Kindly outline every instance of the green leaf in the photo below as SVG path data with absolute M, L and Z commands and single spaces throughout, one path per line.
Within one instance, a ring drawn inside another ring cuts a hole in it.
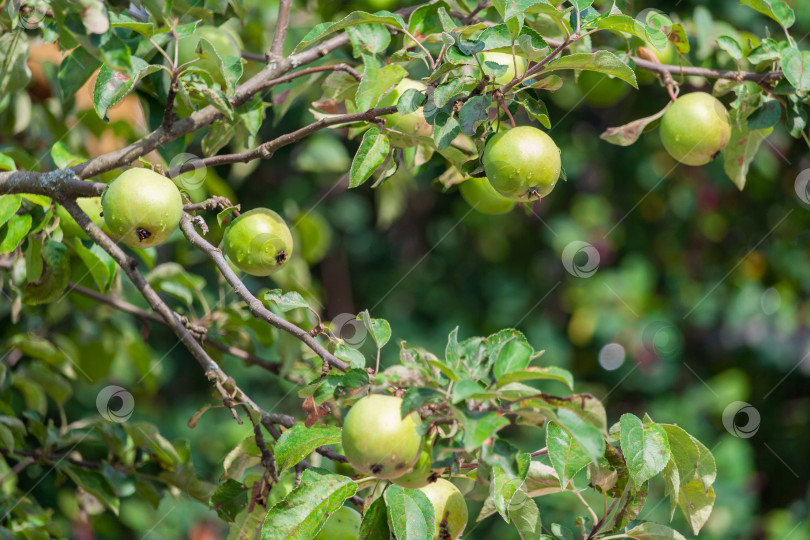
M 0 96 L 5 96 L 23 89 L 28 85 L 31 77 L 31 72 L 27 65 L 28 54 L 29 50 L 28 37 L 24 31 L 18 30 L 0 35 L 0 65 L 3 69 L 0 73 Z
M 651 522 L 645 522 L 631 529 L 625 533 L 626 536 L 637 540 L 685 540 L 685 537 L 675 530 L 667 526 Z
M 519 35 L 514 37 L 507 24 L 500 24 L 495 26 L 489 27 L 482 32 L 475 42 L 481 45 L 471 50 L 476 52 L 485 51 L 494 51 L 505 52 L 511 54 L 513 43 L 518 40 L 522 40 L 523 46 L 516 52 L 521 52 L 521 49 L 528 47 L 537 53 L 548 48 L 548 45 L 542 37 L 535 31 L 528 27 L 522 28 Z M 537 59 L 531 56 L 531 60 Z
M 671 515 L 669 515 L 671 520 L 674 516 L 675 510 L 677 506 L 680 489 L 681 481 L 679 470 L 671 456 L 671 458 L 667 465 L 661 473 L 661 475 L 664 481 L 664 494 L 670 498 Z
M 438 108 L 444 107 L 449 101 L 460 93 L 466 82 L 461 78 L 451 78 L 450 80 L 436 87 L 432 96 L 433 101 Z
M 212 496 L 209 504 L 211 508 L 215 510 L 218 516 L 222 519 L 228 522 L 233 522 L 239 513 L 247 507 L 248 503 L 248 489 L 239 482 L 229 478 L 227 481 L 220 485 Z
M 792 26 L 795 21 L 795 14 L 792 8 L 785 2 L 781 0 L 740 0 L 740 4 L 750 7 L 776 21 L 785 28 Z
M 636 486 L 639 487 L 648 480 L 662 471 L 669 460 L 671 454 L 666 432 L 660 425 L 653 423 L 645 424 L 637 417 L 629 413 L 623 415 L 620 420 L 621 438 L 621 448 L 626 460 L 629 472 Z
M 507 505 L 507 512 L 510 519 L 516 528 L 521 540 L 539 540 L 545 537 L 542 530 L 542 523 L 539 508 L 533 499 L 522 488 L 515 491 Z
M 405 91 L 399 98 L 396 104 L 399 114 L 404 115 L 411 114 L 424 105 L 426 99 L 424 93 L 416 89 L 412 88 Z
M 66 474 L 74 483 L 92 495 L 117 516 L 119 511 L 120 502 L 110 481 L 101 473 L 97 471 L 83 469 L 77 466 L 72 465 L 62 462 L 57 464 L 59 470 Z
M 685 484 L 691 481 L 696 475 L 699 468 L 701 453 L 693 437 L 684 430 L 678 426 L 669 424 L 660 424 L 666 433 L 671 452 L 671 458 L 678 470 L 679 484 Z
M 546 106 L 544 102 L 531 97 L 527 97 L 519 102 L 530 116 L 542 124 L 547 129 L 551 129 L 551 125 Z
M 552 71 L 565 69 L 586 70 L 595 71 L 621 79 L 631 84 L 634 88 L 638 88 L 636 77 L 634 71 L 617 56 L 609 51 L 600 50 L 594 53 L 576 53 L 561 57 L 551 62 L 545 69 L 545 71 Z
M 261 540 L 309 540 L 316 535 L 330 515 L 342 506 L 345 500 L 354 495 L 357 490 L 357 485 L 351 479 L 322 470 L 313 468 L 304 470 L 300 485 L 268 511 L 261 529 Z
M 629 146 L 636 142 L 646 128 L 655 122 L 663 116 L 668 108 L 672 105 L 671 100 L 662 110 L 653 115 L 639 119 L 622 126 L 608 128 L 607 130 L 600 135 L 600 138 L 612 144 L 620 146 Z
M 582 11 L 589 7 L 594 3 L 593 0 L 568 0 L 574 8 L 580 11 Z
M 573 391 L 573 376 L 569 371 L 555 366 L 541 367 L 532 366 L 521 370 L 507 373 L 497 378 L 497 386 L 502 387 L 511 383 L 529 380 L 554 380 L 567 385 Z
M 13 194 L 9 195 L 0 195 L 0 226 L 2 226 L 12 218 L 20 208 L 22 197 L 18 194 Z
M 50 149 L 50 155 L 55 165 L 59 168 L 65 168 L 80 164 L 87 160 L 83 157 L 73 153 L 64 142 L 59 141 Z
M 715 499 L 715 493 L 713 487 L 705 488 L 700 479 L 696 479 L 681 487 L 678 497 L 678 504 L 691 527 L 696 536 L 708 520 L 711 514 Z
M 401 413 L 403 418 L 412 412 L 418 409 L 426 403 L 440 403 L 446 400 L 446 396 L 438 390 L 430 388 L 411 387 L 406 390 L 401 407 Z
M 597 24 L 597 28 L 601 30 L 607 30 L 622 33 L 628 33 L 644 41 L 649 41 L 648 35 L 644 25 L 643 25 L 636 19 L 627 15 L 619 14 L 612 14 L 598 20 Z
M 371 318 L 367 309 L 361 313 L 359 317 L 363 322 L 379 350 L 390 340 L 392 332 L 390 325 L 385 319 L 377 319 Z
M 492 101 L 489 95 L 483 96 L 479 95 L 472 97 L 466 101 L 459 111 L 459 121 L 462 133 L 473 137 L 479 124 L 488 118 L 488 110 Z
M 109 11 L 110 26 L 114 28 L 124 28 L 135 31 L 147 38 L 152 37 L 156 32 L 156 28 L 155 23 L 138 21 L 132 18 L 128 13 L 124 12 L 118 13 L 114 11 Z M 160 31 L 168 31 L 168 28 L 164 29 Z
M 386 506 L 384 498 L 381 497 L 374 500 L 369 507 L 365 510 L 360 527 L 358 540 L 389 540 L 391 536 L 388 523 Z
M 741 114 L 739 110 L 734 109 L 730 112 L 732 129 L 730 140 L 723 153 L 724 165 L 725 172 L 741 191 L 745 185 L 750 164 L 754 157 L 760 145 L 771 133 L 773 128 L 750 130 L 747 123 L 746 119 L 737 116 Z
M 276 462 L 280 471 L 294 466 L 319 447 L 339 443 L 341 439 L 341 431 L 339 427 L 315 424 L 308 428 L 302 424 L 297 424 L 284 432 L 274 447 Z
M 561 488 L 567 489 L 569 481 L 581 470 L 591 462 L 590 458 L 572 436 L 572 435 L 554 422 L 548 422 L 546 429 L 546 438 L 549 460 L 557 473 Z
M 465 417 L 464 426 L 464 445 L 466 451 L 472 452 L 481 447 L 487 439 L 491 438 L 501 429 L 509 424 L 509 419 L 494 412 L 486 412 L 470 417 Z
M 384 494 L 384 498 L 392 531 L 397 539 L 426 539 L 432 537 L 436 528 L 433 505 L 424 493 L 417 489 L 406 489 L 394 484 L 390 484 Z
M 406 25 L 404 20 L 399 15 L 386 11 L 380 11 L 374 14 L 360 11 L 356 11 L 351 13 L 339 21 L 332 23 L 329 22 L 316 25 L 311 31 L 307 33 L 299 44 L 298 44 L 293 52 L 294 54 L 302 50 L 311 44 L 329 35 L 340 31 L 352 26 L 373 23 L 379 23 L 393 26 L 398 29 L 403 29 Z
M 349 363 L 350 367 L 358 369 L 363 369 L 366 364 L 366 360 L 364 356 L 360 351 L 341 342 L 336 345 L 334 352 L 335 356 Z
M 222 120 L 218 120 L 212 123 L 201 142 L 201 147 L 204 156 L 213 156 L 221 149 L 228 144 L 235 134 L 234 126 L 228 121 Z M 221 112 L 227 116 L 232 117 L 233 113 L 229 103 L 221 92 L 208 89 L 204 94 L 205 98 L 212 97 L 218 97 L 214 100 L 208 102 L 213 105 Z M 217 103 L 223 105 L 223 107 L 216 106 Z
M 372 126 L 364 135 L 359 148 L 353 160 L 349 174 L 349 187 L 352 188 L 358 187 L 368 180 L 377 168 L 382 165 L 389 153 L 390 149 L 390 143 L 388 137 L 383 133 L 376 126 Z
M 212 76 L 221 75 L 225 82 L 228 94 L 232 93 L 243 73 L 243 66 L 241 57 L 221 55 L 217 52 L 213 44 L 204 38 L 200 38 L 197 47 L 201 53 L 200 57 L 206 59 L 212 60 L 219 72 L 218 74 L 212 74 Z
M 736 62 L 742 59 L 744 55 L 740 44 L 733 38 L 729 36 L 719 36 L 716 40 L 718 46 L 732 57 Z
M 781 61 L 782 67 L 785 77 L 792 86 L 801 92 L 807 92 L 810 88 L 810 51 L 801 51 L 794 47 L 789 47 L 782 50 L 781 55 Z
M 438 12 L 441 7 L 447 10 L 451 9 L 445 1 L 439 1 L 424 5 L 419 7 L 411 13 L 408 23 L 409 32 L 414 35 L 426 35 L 441 33 L 443 30 L 442 22 Z
M 158 70 L 159 66 L 150 66 L 144 60 L 132 56 L 132 72 L 117 71 L 106 64 L 100 70 L 95 84 L 93 97 L 94 107 L 99 117 L 106 120 L 107 111 L 119 102 L 130 92 L 134 89 L 136 83 L 145 76 Z
M 294 309 L 301 308 L 310 308 L 309 304 L 300 293 L 293 291 L 283 293 L 281 289 L 274 289 L 263 294 L 263 301 L 274 304 L 281 311 L 285 313 Z
M 0 152 L 0 170 L 11 171 L 16 171 L 16 165 L 14 159 L 6 154 Z
M 717 471 L 715 459 L 709 449 L 694 437 L 690 436 L 697 447 L 700 454 L 697 465 L 697 476 L 704 486 L 704 490 L 708 490 L 715 480 L 717 475 Z
M 74 95 L 91 76 L 101 65 L 101 61 L 94 57 L 82 47 L 77 47 L 64 58 L 59 66 L 58 78 L 62 99 L 66 99 Z
M 376 23 L 367 24 L 350 27 L 347 29 L 353 48 L 354 57 L 359 57 L 365 53 L 370 53 L 375 54 L 385 52 L 391 41 L 391 34 L 384 25 Z
M 21 215 L 15 215 L 7 221 L 6 225 L 0 232 L 0 254 L 5 254 L 14 251 L 19 244 L 31 229 L 32 219 L 31 214 L 25 214 Z
M 529 366 L 534 350 L 524 338 L 516 336 L 508 340 L 502 344 L 494 363 L 493 372 L 498 382 L 506 374 L 513 372 L 525 370 Z
M 457 137 L 460 132 L 460 126 L 456 118 L 444 112 L 440 112 L 435 116 L 434 125 L 434 131 L 433 136 L 437 149 L 441 151 L 449 147 L 453 140 Z
M 569 409 L 560 408 L 556 414 L 556 420 L 565 430 L 571 434 L 583 450 L 591 459 L 595 464 L 604 455 L 605 449 L 605 442 L 601 431 L 576 413 Z
M 94 250 L 88 249 L 84 246 L 79 238 L 74 238 L 71 246 L 87 268 L 100 291 L 104 292 L 108 291 L 112 283 L 114 277 L 115 269 L 114 263 L 107 253 L 103 252 L 106 257 L 102 256 Z M 113 262 L 112 268 L 108 263 Z

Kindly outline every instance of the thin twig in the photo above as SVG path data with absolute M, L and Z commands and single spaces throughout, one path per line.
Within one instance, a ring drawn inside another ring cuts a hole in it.
M 391 106 L 382 108 L 371 109 L 367 111 L 323 118 L 311 124 L 290 133 L 280 136 L 257 147 L 241 153 L 216 155 L 186 163 L 170 172 L 170 176 L 175 176 L 194 169 L 200 166 L 209 167 L 235 163 L 245 163 L 257 159 L 269 159 L 277 149 L 296 142 L 313 133 L 327 127 L 373 120 L 373 119 L 396 112 L 397 106 Z
M 281 57 L 283 54 L 284 43 L 288 31 L 290 14 L 292 4 L 292 0 L 280 0 L 277 21 L 272 43 L 271 45 L 270 54 L 275 57 Z
M 68 287 L 68 292 L 76 292 L 143 320 L 165 325 L 165 319 L 153 312 L 147 311 L 123 300 L 103 294 L 75 283 L 71 283 Z M 204 344 L 251 364 L 259 366 L 272 373 L 276 374 L 280 373 L 280 364 L 267 361 L 238 348 L 210 339 L 206 339 Z
M 334 367 L 342 371 L 348 370 L 349 364 L 336 357 L 331 353 L 307 331 L 268 310 L 260 300 L 253 295 L 233 271 L 220 250 L 211 244 L 196 231 L 189 215 L 184 213 L 181 219 L 180 228 L 191 244 L 209 256 L 215 264 L 227 282 L 248 306 L 254 317 L 264 320 L 279 329 L 292 335 L 300 340 L 324 360 Z

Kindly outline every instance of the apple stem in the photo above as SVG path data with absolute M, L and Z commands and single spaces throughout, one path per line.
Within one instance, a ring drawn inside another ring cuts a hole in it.
M 511 113 L 505 105 L 503 99 L 501 99 L 497 101 L 499 105 L 504 111 L 507 115 L 510 120 L 511 124 L 513 128 L 516 127 L 516 124 L 512 114 Z

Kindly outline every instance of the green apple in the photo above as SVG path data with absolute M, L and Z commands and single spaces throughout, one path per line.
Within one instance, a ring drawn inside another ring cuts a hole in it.
M 342 506 L 330 516 L 314 540 L 357 540 L 359 533 L 362 516 L 355 510 L 346 506 Z
M 178 41 L 178 64 L 185 64 L 199 57 L 198 48 L 200 40 L 204 39 L 210 42 L 219 56 L 241 56 L 241 45 L 229 30 L 208 25 L 204 25 L 199 27 L 190 35 Z M 190 65 L 209 73 L 213 80 L 224 86 L 225 81 L 219 67 L 214 59 L 204 57 Z
M 525 73 L 527 65 L 526 57 L 514 56 L 510 53 L 494 52 L 491 51 L 482 53 L 482 65 L 486 62 L 492 62 L 508 67 L 505 73 L 494 78 L 494 82 L 500 85 L 504 85 L 510 82 L 517 76 L 521 76 Z M 484 72 L 491 75 L 491 73 L 484 64 Z M 517 66 L 517 72 L 515 69 Z
M 663 146 L 674 159 L 687 165 L 697 166 L 705 164 L 714 159 L 727 146 L 731 133 L 731 129 L 728 112 L 723 104 L 710 94 L 703 92 L 692 92 L 681 96 L 671 105 L 662 118 L 660 126 L 660 135 Z
M 468 512 L 464 497 L 456 486 L 442 477 L 420 489 L 428 498 L 434 507 L 436 528 L 433 540 L 454 540 L 460 536 L 467 524 Z
M 291 233 L 284 220 L 274 211 L 264 208 L 258 208 L 243 213 L 229 224 L 224 233 L 221 248 L 233 264 L 242 271 L 255 276 L 267 276 L 280 270 L 290 259 L 293 249 L 293 241 Z
M 584 70 L 579 76 L 577 82 L 583 93 L 585 101 L 590 105 L 596 107 L 607 107 L 614 104 L 624 97 L 628 93 L 630 86 L 622 80 L 596 71 Z
M 59 219 L 59 224 L 64 236 L 68 238 L 78 237 L 84 239 L 88 237 L 84 230 L 78 224 L 65 208 L 57 204 L 55 207 L 55 214 Z M 101 226 L 103 223 L 101 197 L 89 197 L 87 198 L 77 198 L 76 203 L 90 218 L 96 225 Z
M 479 212 L 492 215 L 495 215 L 507 213 L 513 209 L 515 205 L 514 201 L 503 196 L 494 189 L 487 178 L 468 178 L 459 185 L 459 189 L 464 200 L 472 207 Z
M 486 175 L 492 187 L 505 197 L 517 201 L 527 202 L 548 195 L 553 189 L 560 175 L 561 169 L 560 151 L 552 139 L 545 132 L 530 126 L 520 126 L 497 133 L 490 138 L 486 145 L 482 161 Z
M 104 222 L 114 238 L 133 248 L 144 248 L 157 246 L 165 242 L 177 227 L 182 216 L 183 204 L 180 192 L 172 180 L 151 170 L 143 168 L 132 168 L 121 174 L 106 187 L 101 198 Z
M 425 120 L 423 109 L 421 107 L 414 112 L 404 115 L 397 112 L 384 116 L 387 126 L 412 136 L 431 136 L 434 127 Z M 415 89 L 423 92 L 427 89 L 423 83 L 405 78 L 387 95 L 379 102 L 378 107 L 382 108 L 396 105 L 400 97 L 409 89 Z
M 361 399 L 352 406 L 345 418 L 342 433 L 342 442 L 346 457 L 354 468 L 363 473 L 382 479 L 391 479 L 399 477 L 410 471 L 421 455 L 424 442 L 416 427 L 422 423 L 419 417 L 414 411 L 403 419 L 401 413 L 402 399 L 391 396 L 372 394 Z
M 422 487 L 426 485 L 430 482 L 432 474 L 432 465 L 430 448 L 426 445 L 413 467 L 411 471 L 395 479 L 394 483 L 403 487 L 413 489 Z

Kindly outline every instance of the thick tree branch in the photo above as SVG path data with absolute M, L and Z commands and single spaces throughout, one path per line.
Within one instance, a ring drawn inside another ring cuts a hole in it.
M 265 320 L 272 325 L 296 337 L 332 366 L 342 371 L 346 371 L 350 367 L 348 363 L 336 357 L 331 353 L 307 331 L 297 326 L 267 309 L 261 301 L 255 297 L 233 271 L 220 250 L 211 244 L 196 231 L 191 218 L 188 214 L 184 214 L 181 220 L 180 227 L 182 231 L 191 244 L 205 253 L 211 258 L 227 282 L 246 303 L 254 317 Z
M 37 194 L 53 197 L 59 196 L 72 198 L 79 197 L 91 197 L 100 195 L 106 185 L 102 183 L 84 181 L 79 179 L 68 169 L 62 169 L 44 173 L 32 171 L 17 171 L 0 173 L 0 194 L 19 193 Z

